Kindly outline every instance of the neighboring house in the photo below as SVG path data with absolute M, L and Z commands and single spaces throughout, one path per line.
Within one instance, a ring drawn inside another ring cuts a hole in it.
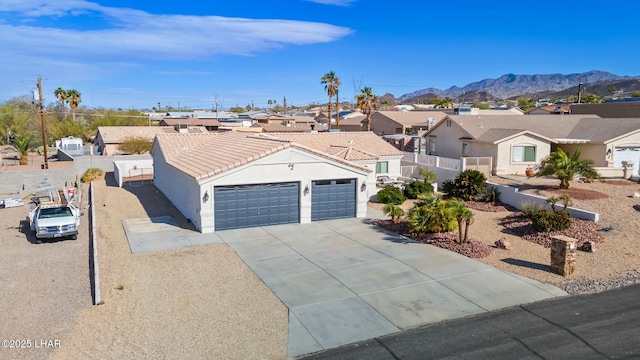
M 400 134 L 406 134 L 414 132 L 413 125 L 417 124 L 434 123 L 444 118 L 447 114 L 439 111 L 377 111 L 371 115 L 371 131 L 379 135 Z
M 640 117 L 640 101 L 620 101 L 616 102 L 608 102 L 597 104 L 574 104 L 570 105 L 572 115 L 573 114 L 594 114 L 604 118 L 636 118 Z
M 121 144 L 128 138 L 135 137 L 144 137 L 151 142 L 158 133 L 176 133 L 177 131 L 171 126 L 102 126 L 98 128 L 94 141 L 94 143 L 98 148 L 98 152 L 105 156 L 121 155 L 121 151 L 117 147 Z
M 376 169 L 391 175 L 399 175 L 402 154 L 372 133 L 301 133 L 251 134 L 232 132 L 217 135 L 209 134 L 158 134 L 151 150 L 154 162 L 154 183 L 196 227 L 200 231 L 205 233 L 227 229 L 290 223 L 306 223 L 318 220 L 366 216 L 367 202 L 375 190 Z
M 637 174 L 640 161 L 640 118 L 600 118 L 595 115 L 530 115 L 528 116 L 449 116 L 425 134 L 430 155 L 452 158 L 469 157 L 493 157 L 493 174 L 504 174 L 525 173 L 526 168 L 536 166 L 553 151 L 560 148 L 572 154 L 576 148 L 581 147 L 581 159 L 591 159 L 602 176 L 621 177 L 623 162 L 633 162 L 632 174 Z M 631 171 L 627 171 L 627 177 L 631 176 Z
M 218 131 L 222 125 L 218 120 L 214 119 L 188 118 L 163 118 L 160 122 L 159 126 L 169 126 L 173 127 L 177 129 L 183 129 L 191 127 L 203 127 L 210 131 Z
M 524 112 L 527 115 L 541 115 L 562 114 L 570 114 L 571 110 L 569 105 L 546 105 L 548 106 L 533 107 Z

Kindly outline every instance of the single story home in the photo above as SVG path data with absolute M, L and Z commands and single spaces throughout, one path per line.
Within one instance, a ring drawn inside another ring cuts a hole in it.
M 367 202 L 376 191 L 376 176 L 382 174 L 396 179 L 400 174 L 400 165 L 403 154 L 371 132 L 349 133 L 336 132 L 310 133 L 265 133 L 257 134 L 230 132 L 217 135 L 178 133 L 157 135 L 152 147 L 155 186 L 203 233 L 219 230 L 290 223 L 306 223 L 319 220 L 366 216 Z
M 624 165 L 634 164 L 625 173 L 629 178 L 632 174 L 637 175 L 640 164 L 640 118 L 601 118 L 596 115 L 539 115 L 517 116 L 459 116 L 449 115 L 426 133 L 428 154 L 450 158 L 473 157 L 493 157 L 493 174 L 524 174 L 527 168 L 536 166 L 552 152 L 560 148 L 572 154 L 579 146 L 581 150 L 581 159 L 592 160 L 600 173 L 606 177 L 622 177 Z
M 402 134 L 408 134 L 414 132 L 413 125 L 429 123 L 433 124 L 444 118 L 447 114 L 440 111 L 377 111 L 371 115 L 371 131 L 379 135 Z
M 173 126 L 99 126 L 94 141 L 94 145 L 98 146 L 98 152 L 104 156 L 124 155 L 119 149 L 119 145 L 129 138 L 141 137 L 152 141 L 157 134 L 172 133 L 176 133 L 180 131 L 198 133 L 207 132 L 206 128 L 202 127 L 190 127 L 186 129 L 178 129 Z

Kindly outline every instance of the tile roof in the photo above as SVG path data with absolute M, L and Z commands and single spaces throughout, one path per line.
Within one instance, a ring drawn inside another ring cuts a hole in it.
M 261 134 L 261 136 L 268 136 L 277 139 L 292 141 L 298 144 L 312 148 L 322 152 L 327 153 L 331 147 L 340 146 L 351 147 L 360 151 L 374 155 L 377 157 L 384 156 L 392 156 L 403 155 L 403 152 L 397 149 L 372 132 L 360 131 L 354 132 L 333 132 L 311 133 L 277 133 Z
M 198 180 L 205 179 L 278 152 L 291 147 L 304 150 L 334 161 L 341 162 L 348 166 L 369 172 L 370 170 L 365 167 L 346 160 L 342 157 L 334 156 L 328 152 L 309 147 L 290 140 L 237 132 L 229 132 L 217 134 L 187 134 L 183 133 L 167 134 L 159 134 L 156 138 L 152 152 L 160 151 L 168 164 Z M 358 157 L 362 155 L 356 151 L 348 157 Z
M 608 142 L 616 139 L 622 136 L 640 131 L 640 118 L 600 118 L 582 119 L 567 136 L 570 138 L 581 138 L 590 140 L 592 142 Z
M 532 132 L 552 139 L 563 138 L 568 138 L 571 132 L 582 118 L 598 118 L 594 115 L 529 115 L 525 116 L 517 115 L 472 116 L 468 115 L 449 115 L 449 118 L 457 123 L 468 133 L 470 138 L 475 139 L 479 139 L 490 130 L 494 132 L 486 137 L 488 138 L 495 139 L 497 129 L 508 130 L 528 130 Z M 437 126 L 445 126 L 446 122 L 440 122 Z M 506 135 L 513 132 L 505 132 Z
M 443 112 L 439 111 L 377 111 L 374 115 L 386 117 L 401 124 L 405 126 L 410 126 L 414 124 L 419 124 L 427 122 L 429 118 L 433 118 L 437 121 L 447 116 L 447 114 Z
M 170 133 L 174 133 L 176 132 L 174 128 L 170 126 L 99 126 L 97 132 L 102 137 L 102 141 L 106 144 L 118 144 L 123 142 L 127 137 L 144 137 L 152 140 L 157 134 Z
M 160 121 L 164 123 L 168 126 L 182 125 L 193 126 L 221 126 L 221 124 L 218 120 L 214 119 L 189 118 L 188 118 L 165 118 Z

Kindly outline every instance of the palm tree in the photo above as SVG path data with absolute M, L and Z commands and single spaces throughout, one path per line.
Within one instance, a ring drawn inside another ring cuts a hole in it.
M 269 107 L 269 111 L 270 110 L 273 103 L 273 102 L 270 98 L 267 103 L 268 103 Z
M 341 84 L 334 71 L 330 71 L 330 72 L 324 75 L 321 79 L 321 84 L 325 84 L 325 90 L 327 93 L 329 98 L 328 105 L 327 103 L 328 108 L 329 128 L 331 124 L 331 104 L 333 96 L 335 96 L 337 92 L 337 87 Z M 337 101 L 336 103 L 336 109 L 337 107 Z
M 371 87 L 364 87 L 359 95 L 356 96 L 357 102 L 357 106 L 361 109 L 362 113 L 366 115 L 367 121 L 367 131 L 371 131 L 371 117 L 372 113 L 375 108 L 375 104 L 374 103 L 378 101 L 378 97 L 372 93 Z
M 12 143 L 14 147 L 15 147 L 19 154 L 19 165 L 28 165 L 28 152 L 31 146 L 34 137 L 31 133 L 27 132 L 21 132 L 14 135 Z
M 550 154 L 546 159 L 542 161 L 541 168 L 534 176 L 547 176 L 551 175 L 557 177 L 560 181 L 560 189 L 568 189 L 571 181 L 576 174 L 592 179 L 596 179 L 600 176 L 593 167 L 593 160 L 580 160 L 580 148 L 577 148 L 571 157 L 560 148 L 558 150 Z
M 69 104 L 71 108 L 72 112 L 72 120 L 75 121 L 75 111 L 77 107 L 81 102 L 81 94 L 78 90 L 74 89 L 70 89 L 66 91 L 66 100 Z
M 456 199 L 452 199 L 447 201 L 446 205 L 447 209 L 452 216 L 456 219 L 458 226 L 458 235 L 459 243 L 463 243 L 467 242 L 468 227 L 473 221 L 473 214 L 471 210 L 466 207 L 463 201 Z
M 393 223 L 398 223 L 400 219 L 405 213 L 403 209 L 397 205 L 390 203 L 386 204 L 383 208 L 383 213 L 386 215 L 390 216 Z
M 67 98 L 67 92 L 59 86 L 58 88 L 54 90 L 54 95 L 60 102 L 62 106 L 64 114 L 65 119 L 67 114 L 66 109 L 65 102 Z
M 437 182 L 437 174 L 434 172 L 425 167 L 419 170 L 419 175 L 424 177 L 424 183 L 428 183 L 431 184 Z

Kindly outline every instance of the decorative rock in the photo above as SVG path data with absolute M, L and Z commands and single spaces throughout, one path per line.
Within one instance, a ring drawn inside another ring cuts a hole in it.
M 582 251 L 587 252 L 595 252 L 596 250 L 595 245 L 593 242 L 589 242 L 589 241 L 582 244 L 579 249 Z
M 634 192 L 632 196 L 632 198 L 636 199 L 639 198 L 640 198 L 640 193 L 636 192 Z
M 509 242 L 504 237 L 499 240 L 495 242 L 496 247 L 502 249 L 506 250 L 510 250 L 511 248 L 511 246 Z

